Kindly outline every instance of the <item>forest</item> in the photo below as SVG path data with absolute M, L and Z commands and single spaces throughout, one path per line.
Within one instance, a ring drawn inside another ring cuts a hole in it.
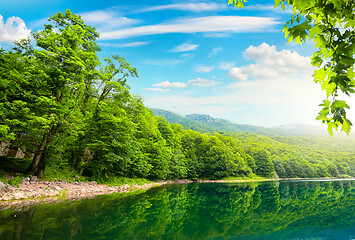
M 127 81 L 138 76 L 138 71 L 127 62 L 123 57 L 116 55 L 101 61 L 97 54 L 101 50 L 97 42 L 99 35 L 95 29 L 85 24 L 80 16 L 68 11 L 50 16 L 50 24 L 46 24 L 43 30 L 33 34 L 32 38 L 19 41 L 13 49 L 8 51 L 0 48 L 0 138 L 3 155 L 0 164 L 6 166 L 13 162 L 16 151 L 21 151 L 26 165 L 22 173 L 42 177 L 83 176 L 93 180 L 104 182 L 114 178 L 143 178 L 152 180 L 165 179 L 219 179 L 242 178 L 288 178 L 355 177 L 355 152 L 350 140 L 331 149 L 327 142 L 318 142 L 313 139 L 291 136 L 270 137 L 254 133 L 242 132 L 200 132 L 184 128 L 180 124 L 170 123 L 162 117 L 154 115 L 152 111 L 146 107 L 140 97 L 132 95 Z M 3 168 L 1 174 L 7 170 Z

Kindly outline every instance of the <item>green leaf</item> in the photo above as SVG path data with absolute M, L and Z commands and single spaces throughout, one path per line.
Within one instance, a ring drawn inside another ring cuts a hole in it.
M 327 129 L 331 137 L 332 136 L 334 135 L 333 132 L 333 127 L 336 131 L 337 129 L 337 125 L 333 122 L 327 122 L 328 128 Z
M 343 118 L 342 131 L 343 131 L 349 135 L 352 123 L 347 119 L 345 118 Z

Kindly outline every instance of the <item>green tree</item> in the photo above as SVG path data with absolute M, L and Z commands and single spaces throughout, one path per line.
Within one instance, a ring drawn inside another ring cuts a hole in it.
M 339 128 L 349 134 L 352 124 L 346 116 L 346 109 L 350 109 L 345 100 L 339 100 L 339 92 L 349 96 L 355 92 L 355 73 L 354 69 L 355 39 L 354 35 L 355 23 L 355 2 L 346 0 L 275 0 L 275 7 L 280 6 L 284 10 L 286 5 L 292 5 L 293 11 L 290 21 L 286 22 L 283 31 L 289 43 L 293 41 L 300 44 L 308 39 L 314 42 L 315 46 L 318 50 L 311 56 L 312 65 L 318 68 L 314 73 L 314 81 L 320 84 L 322 88 L 326 93 L 326 99 L 319 105 L 323 107 L 316 119 L 328 124 L 329 135 L 333 135 L 333 130 Z M 245 0 L 229 0 L 229 4 L 234 4 L 238 7 L 243 7 Z
M 70 127 L 67 120 L 72 113 L 76 111 L 87 88 L 94 80 L 98 74 L 97 67 L 100 63 L 96 53 L 99 49 L 95 41 L 99 36 L 95 29 L 84 24 L 80 17 L 66 10 L 64 14 L 60 12 L 50 17 L 49 20 L 53 25 L 48 24 L 43 31 L 36 32 L 33 36 L 36 42 L 36 48 L 26 49 L 27 45 L 19 44 L 19 50 L 27 54 L 31 54 L 37 63 L 36 67 L 43 73 L 38 80 L 47 83 L 47 92 L 40 96 L 47 102 L 50 116 L 48 126 L 43 129 L 43 137 L 34 156 L 33 161 L 29 168 L 29 173 L 41 176 L 43 174 L 48 147 L 51 143 L 55 135 L 64 129 Z
M 255 148 L 255 147 L 247 150 L 247 153 L 253 157 L 255 161 L 256 168 L 255 173 L 260 176 L 265 177 L 272 177 L 274 174 L 275 173 L 274 166 L 271 160 L 271 156 L 269 152 L 265 149 Z
M 96 168 L 101 170 L 95 173 L 110 172 L 117 172 L 117 175 L 126 176 L 134 173 L 129 171 L 134 161 L 133 159 L 140 155 L 136 152 L 139 151 L 134 136 L 136 129 L 135 123 L 133 123 L 129 113 L 130 109 L 136 100 L 130 94 L 126 82 L 128 77 L 138 77 L 136 69 L 131 67 L 124 58 L 117 56 L 112 56 L 114 63 L 110 58 L 106 58 L 107 65 L 100 71 L 99 78 L 95 83 L 100 87 L 93 89 L 92 93 L 85 97 L 82 111 L 85 124 L 81 130 L 84 133 L 81 139 L 81 147 L 84 151 L 80 162 L 81 168 L 81 175 L 86 167 L 90 165 L 90 162 L 98 153 L 100 161 L 96 158 Z

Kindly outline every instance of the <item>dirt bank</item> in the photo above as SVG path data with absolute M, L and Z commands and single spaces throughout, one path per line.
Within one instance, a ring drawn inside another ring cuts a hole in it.
M 146 189 L 171 183 L 171 181 L 152 182 L 148 184 L 138 185 L 111 186 L 99 184 L 94 181 L 92 182 L 73 182 L 69 183 L 64 181 L 48 182 L 50 181 L 32 181 L 28 178 L 25 178 L 18 187 L 0 183 L 0 210 L 6 209 L 12 206 L 25 206 L 39 204 L 45 202 L 49 203 L 64 199 L 67 200 L 77 200 L 85 198 L 92 198 L 98 195 L 100 195 L 121 192 L 128 192 L 140 189 Z

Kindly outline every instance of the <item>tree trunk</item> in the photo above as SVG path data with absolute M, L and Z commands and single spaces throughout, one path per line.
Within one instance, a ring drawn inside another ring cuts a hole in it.
M 46 149 L 49 136 L 48 132 L 47 134 L 46 132 L 42 139 L 41 143 L 38 149 L 35 153 L 33 160 L 27 171 L 29 175 L 34 175 L 38 176 L 38 169 L 40 162 L 42 166 L 43 162 L 44 161 L 43 157 L 43 153 Z M 43 169 L 44 171 L 44 167 L 43 165 Z M 43 172 L 42 173 L 43 175 Z
M 38 169 L 36 173 L 36 176 L 39 176 L 37 177 L 42 178 L 45 168 L 47 155 L 45 151 L 41 156 L 40 160 L 38 164 Z

